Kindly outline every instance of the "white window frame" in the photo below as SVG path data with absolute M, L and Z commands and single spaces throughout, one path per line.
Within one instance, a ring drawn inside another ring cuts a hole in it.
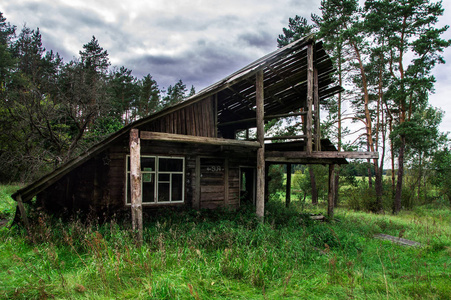
M 141 158 L 155 158 L 155 170 L 151 171 L 141 171 L 141 188 L 143 191 L 143 174 L 154 174 L 154 196 L 155 202 L 142 202 L 143 204 L 150 205 L 164 205 L 178 203 L 184 203 L 185 197 L 185 158 L 177 156 L 169 156 L 147 155 L 140 155 Z M 182 171 L 159 171 L 159 158 L 168 159 L 177 159 L 182 161 Z M 159 178 L 159 174 L 169 174 L 169 181 L 161 181 L 161 183 L 169 183 L 169 201 L 165 201 L 161 202 L 158 201 Z M 172 200 L 172 185 L 173 181 L 172 178 L 173 174 L 182 175 L 182 200 Z M 125 177 L 125 204 L 130 207 L 131 203 L 128 201 L 130 170 L 129 161 L 130 155 L 126 155 L 125 162 L 126 168 Z

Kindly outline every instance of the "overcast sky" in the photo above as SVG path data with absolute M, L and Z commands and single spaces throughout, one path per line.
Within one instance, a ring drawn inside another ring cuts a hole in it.
M 162 89 L 181 80 L 189 87 L 193 84 L 197 91 L 225 77 L 231 73 L 277 48 L 277 37 L 287 25 L 289 17 L 293 17 L 297 14 L 309 18 L 311 13 L 319 13 L 320 0 L 225 0 L 129 0 L 125 1 L 111 0 L 1 0 L 0 10 L 11 24 L 16 25 L 19 30 L 25 25 L 31 28 L 40 28 L 44 47 L 59 53 L 67 62 L 76 57 L 84 44 L 88 43 L 94 34 L 101 46 L 108 51 L 110 60 L 113 66 L 123 66 L 133 70 L 133 74 L 139 78 L 150 73 Z M 444 54 L 448 64 L 437 66 L 434 71 L 436 77 L 435 94 L 430 97 L 431 104 L 442 108 L 446 113 L 441 127 L 442 131 L 451 131 L 451 49 L 447 49 Z M 451 0 L 444 1 L 445 13 L 441 19 L 440 26 L 446 25 L 446 20 L 451 20 Z M 445 38 L 451 39 L 451 30 L 447 31 Z

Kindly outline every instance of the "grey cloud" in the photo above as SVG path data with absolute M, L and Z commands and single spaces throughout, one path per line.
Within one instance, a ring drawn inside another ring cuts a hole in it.
M 266 49 L 269 48 L 273 48 L 276 44 L 274 36 L 273 36 L 266 32 L 247 32 L 238 36 L 239 40 L 242 41 L 248 45 L 254 47 L 262 48 Z
M 177 80 L 182 79 L 188 86 L 193 85 L 199 90 L 221 79 L 234 71 L 250 62 L 252 59 L 244 55 L 238 51 L 232 51 L 229 49 L 224 49 L 215 45 L 201 47 L 197 47 L 188 50 L 177 56 L 161 55 L 149 55 L 138 57 L 125 63 L 136 66 L 133 73 L 139 77 L 149 73 L 155 78 L 160 86 L 165 87 L 176 82 Z

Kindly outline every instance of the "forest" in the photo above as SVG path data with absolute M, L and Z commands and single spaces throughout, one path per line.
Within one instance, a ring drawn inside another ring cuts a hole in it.
M 0 182 L 30 182 L 47 173 L 129 123 L 181 101 L 195 93 L 193 86 L 189 91 L 181 79 L 164 90 L 160 89 L 156 81 L 149 74 L 140 79 L 133 76 L 131 70 L 123 66 L 111 66 L 107 51 L 102 48 L 95 37 L 81 47 L 78 57 L 65 63 L 58 53 L 43 48 L 41 35 L 39 28 L 33 29 L 24 26 L 21 30 L 7 22 L 6 18 L 0 12 L 0 100 Z

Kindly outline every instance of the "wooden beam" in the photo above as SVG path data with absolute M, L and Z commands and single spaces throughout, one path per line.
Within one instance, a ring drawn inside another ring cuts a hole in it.
M 21 216 L 22 221 L 27 231 L 29 231 L 29 223 L 25 208 L 22 201 L 21 195 L 19 194 L 16 199 L 17 201 L 17 206 L 19 209 Z
M 331 158 L 354 159 L 378 159 L 379 155 L 378 152 L 355 152 L 349 151 L 351 152 L 345 151 L 340 152 L 338 151 L 325 151 L 308 153 L 307 151 L 269 151 L 265 153 L 265 157 L 268 158 L 278 157 L 291 158 L 295 159 L 298 158 Z
M 193 143 L 198 144 L 202 144 L 224 146 L 237 146 L 242 147 L 261 148 L 260 143 L 253 141 L 247 141 L 230 139 L 207 137 L 187 135 L 174 134 L 155 132 L 145 131 L 141 131 L 141 140 L 153 140 L 173 142 Z
M 296 164 L 320 164 L 324 165 L 335 164 L 347 164 L 347 161 L 343 159 L 335 158 L 297 158 L 297 159 L 281 157 L 268 157 L 270 158 L 265 158 L 266 163 L 277 164 L 285 164 L 289 163 Z
M 279 136 L 269 137 L 265 137 L 264 140 L 277 140 L 294 139 L 304 139 L 308 137 L 305 135 L 296 135 L 294 136 Z M 251 139 L 250 141 L 255 141 L 255 139 Z
M 257 124 L 257 141 L 260 145 L 260 148 L 257 149 L 257 186 L 256 209 L 256 215 L 263 221 L 264 217 L 265 195 L 265 163 L 264 140 L 264 77 L 263 70 L 259 70 L 256 75 L 256 108 Z
M 332 220 L 334 216 L 334 197 L 335 187 L 334 189 L 335 181 L 335 167 L 334 163 L 329 165 L 328 192 L 328 216 L 330 220 Z
M 270 120 L 279 118 L 290 117 L 294 117 L 298 116 L 307 115 L 307 112 L 298 112 L 296 113 L 290 113 L 282 114 L 268 115 L 264 117 L 264 120 Z M 234 121 L 219 123 L 218 126 L 226 126 L 245 123 L 256 121 L 256 118 L 245 118 L 247 119 L 243 119 Z
M 289 207 L 291 200 L 291 165 L 292 167 L 291 163 L 288 163 L 287 166 L 287 170 L 286 187 L 286 207 Z
M 320 121 L 320 105 L 319 101 L 318 80 L 318 71 L 315 65 L 314 72 L 314 93 L 313 97 L 315 115 L 314 123 L 315 131 L 314 129 L 315 135 L 315 151 L 321 151 L 321 142 Z
M 307 122 L 306 126 L 307 144 L 306 151 L 310 154 L 312 151 L 312 121 L 313 99 L 313 92 L 314 86 L 313 88 L 314 81 L 313 58 L 313 43 L 309 43 L 307 50 L 307 83 Z
M 139 133 L 138 129 L 130 129 L 130 175 L 131 197 L 132 226 L 133 231 L 138 231 L 138 239 L 140 243 L 142 243 L 143 237 L 142 209 L 142 202 L 141 179 L 141 174 L 140 151 L 140 144 Z

